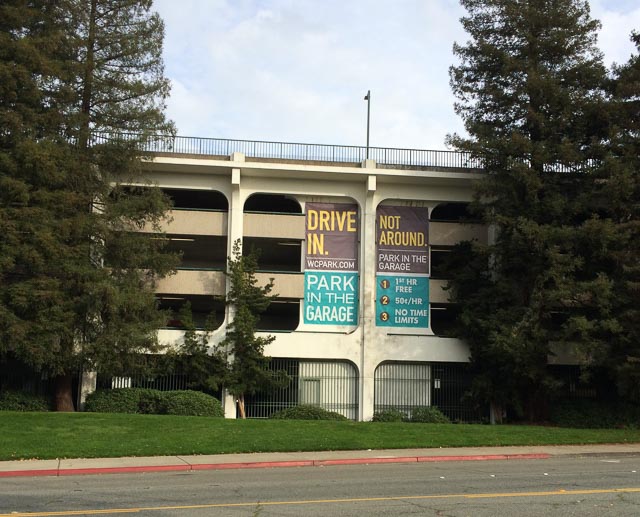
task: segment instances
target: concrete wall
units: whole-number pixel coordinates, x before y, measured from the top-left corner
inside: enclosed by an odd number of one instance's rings
[[[249,213],[244,215],[244,224],[243,235],[249,237],[282,238],[297,239],[301,240],[305,238],[305,219],[303,215],[265,214]]]
[[[354,167],[266,162],[246,162],[243,156],[236,153],[228,161],[205,158],[158,157],[148,165],[148,178],[162,186],[174,188],[214,189],[223,193],[229,201],[228,214],[174,211],[174,222],[167,226],[167,231],[191,234],[202,233],[228,236],[228,255],[234,241],[245,236],[305,240],[305,218],[299,215],[243,213],[244,202],[254,193],[283,194],[296,199],[304,209],[306,202],[332,202],[357,203],[359,212],[359,315],[357,327],[348,329],[305,325],[302,321],[295,332],[273,334],[277,337],[265,352],[272,357],[347,360],[357,366],[359,380],[359,420],[369,420],[373,414],[374,369],[383,361],[426,362],[468,362],[468,348],[458,340],[434,336],[430,329],[416,331],[375,326],[375,248],[376,209],[381,203],[432,208],[442,202],[471,201],[473,183],[478,179],[478,173],[384,169],[377,169],[375,163],[369,160],[361,167]],[[223,273],[207,271],[179,271],[177,275],[161,282],[158,291],[164,293],[223,294],[226,288]],[[462,239],[476,239],[486,243],[486,231],[479,225],[433,222],[429,230],[432,244],[450,246]],[[304,274],[265,274],[257,275],[262,283],[270,277],[275,277],[275,290],[280,296],[303,299],[304,293]],[[449,295],[441,289],[447,282],[433,279],[430,285],[431,302],[446,303]],[[168,344],[181,340],[181,332],[164,330],[159,337]],[[212,346],[224,336],[224,325],[213,334]]]

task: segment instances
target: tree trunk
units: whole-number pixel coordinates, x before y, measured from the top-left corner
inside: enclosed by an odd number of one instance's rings
[[[91,0],[88,27],[88,32],[86,46],[86,60],[84,72],[81,102],[81,122],[79,138],[79,147],[86,150],[89,142],[91,127],[91,103],[93,95],[93,81],[95,70],[96,19],[97,17],[97,0]]]
[[[72,374],[65,374],[54,378],[54,385],[55,392],[54,397],[54,406],[56,411],[67,412],[74,412],[75,410],[72,392]]]
[[[246,419],[245,404],[244,396],[242,393],[238,398],[238,406],[241,419]]]
[[[493,425],[498,424],[502,424],[503,422],[504,409],[502,404],[492,401],[490,404],[490,423]]]

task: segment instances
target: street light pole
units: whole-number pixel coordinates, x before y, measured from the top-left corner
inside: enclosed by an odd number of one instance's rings
[[[369,159],[369,146],[370,124],[370,107],[371,93],[369,89],[367,93],[367,94],[364,98],[367,102],[367,123],[366,146],[366,159]]]

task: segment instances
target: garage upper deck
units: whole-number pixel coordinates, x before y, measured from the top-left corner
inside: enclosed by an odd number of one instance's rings
[[[472,157],[470,153],[457,151],[371,147],[267,141],[261,141],[173,136],[158,136],[149,138],[145,145],[145,150],[156,155],[207,157],[223,160],[229,160],[233,153],[242,153],[247,161],[272,161],[282,163],[328,164],[342,166],[358,166],[368,159],[375,161],[379,169],[387,168],[421,170],[445,170],[461,172],[483,171],[480,160]],[[95,143],[101,143],[114,138],[130,139],[134,136],[126,134],[110,135],[99,133],[94,135]]]

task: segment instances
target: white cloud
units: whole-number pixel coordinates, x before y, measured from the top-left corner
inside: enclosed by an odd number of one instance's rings
[[[605,63],[609,66],[614,62],[621,64],[627,61],[635,49],[630,40],[632,30],[640,31],[640,7],[635,0],[630,1],[622,0],[615,1],[607,0],[592,0],[591,4],[593,16],[601,21],[602,27],[599,37],[599,46],[605,55]]]

